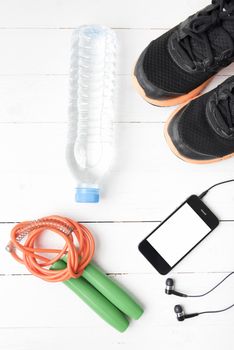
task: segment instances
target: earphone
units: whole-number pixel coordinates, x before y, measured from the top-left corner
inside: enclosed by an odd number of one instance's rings
[[[187,297],[187,295],[179,292],[175,291],[174,286],[174,280],[172,278],[168,278],[166,281],[165,293],[169,295],[173,294],[174,295],[182,297]]]
[[[198,316],[202,314],[208,314],[221,313],[226,311],[234,307],[234,304],[231,305],[223,309],[217,310],[210,310],[196,313],[186,314],[184,311],[183,307],[180,305],[175,305],[174,310],[175,313],[178,321],[183,321],[188,318],[192,318]]]
[[[180,321],[184,321],[185,319],[194,317],[199,315],[199,313],[197,313],[185,314],[183,307],[180,305],[175,305],[174,310],[176,314],[177,320]]]
[[[165,293],[169,295],[175,295],[181,297],[186,297],[195,298],[202,297],[207,295],[213,291],[232,275],[234,274],[234,271],[232,271],[218,283],[216,285],[206,292],[201,294],[195,295],[190,295],[179,292],[175,290],[175,286],[174,281],[172,278],[168,278],[166,281]],[[184,309],[181,305],[177,304],[174,308],[174,311],[176,315],[178,321],[183,321],[188,318],[192,318],[198,316],[202,314],[208,314],[221,313],[226,311],[234,307],[234,304],[231,305],[223,309],[215,310],[211,310],[199,312],[188,314],[185,313]],[[228,183],[233,182],[234,182],[234,178],[229,180],[223,181],[219,183],[217,183],[210,187],[199,195],[200,200],[201,199],[212,189],[217,186]]]
[[[207,295],[213,291],[219,286],[234,273],[234,271],[232,271],[213,287],[205,293],[196,295],[190,295],[175,291],[175,286],[174,281],[172,278],[168,278],[166,281],[165,293],[169,295],[173,294],[174,295],[182,297],[189,297],[193,298],[198,297],[202,297]]]
[[[190,298],[202,297],[210,293],[216,289],[219,286],[228,278],[232,275],[234,274],[234,272],[231,272],[217,284],[205,293],[196,295],[190,295],[179,292],[175,290],[175,286],[174,281],[172,278],[168,278],[166,281],[165,293],[169,295],[175,295],[181,297],[192,297]],[[228,310],[233,307],[234,307],[234,304],[231,305],[223,309],[215,310],[211,310],[199,312],[188,314],[185,313],[184,308],[180,305],[176,304],[174,308],[174,312],[176,313],[177,320],[179,321],[183,321],[188,318],[192,318],[198,316],[202,314],[220,313]]]

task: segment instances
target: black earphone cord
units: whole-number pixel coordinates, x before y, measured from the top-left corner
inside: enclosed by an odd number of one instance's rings
[[[213,291],[219,286],[227,279],[232,275],[234,274],[234,270],[233,272],[231,272],[225,277],[217,284],[208,291],[202,294],[194,295],[187,295],[186,293],[186,297],[196,298],[197,297],[202,297],[207,295]]]
[[[207,292],[199,295],[187,295],[187,297],[193,297],[191,298],[201,297],[205,296],[210,293],[214,290],[220,285],[228,278],[232,275],[234,274],[234,272],[231,272],[216,285],[211,289]],[[208,314],[219,313],[226,311],[234,307],[234,304],[231,305],[223,309],[216,310],[210,311],[208,311],[198,312],[198,315],[204,314]]]
[[[223,309],[215,310],[208,311],[198,312],[197,314],[199,315],[204,314],[208,314],[219,313],[224,312],[232,308],[233,306],[234,308],[234,304],[231,305]]]
[[[234,274],[234,271],[232,271],[216,285],[211,289],[207,292],[199,295],[187,295],[187,297],[201,297],[205,296],[210,293],[214,290],[220,285],[228,278],[232,275]],[[212,189],[217,186],[228,183],[233,182],[234,182],[234,179],[230,179],[216,184],[212,186],[200,194],[199,197],[201,199]],[[205,311],[197,313],[200,314],[198,315],[205,314],[220,313],[228,310],[234,307],[234,304],[231,305],[223,309],[216,310],[210,311]]]
[[[217,183],[213,185],[199,195],[198,197],[201,199],[212,189],[217,186],[228,183],[233,182],[234,182],[234,179],[230,179],[230,180],[223,181],[219,183]]]

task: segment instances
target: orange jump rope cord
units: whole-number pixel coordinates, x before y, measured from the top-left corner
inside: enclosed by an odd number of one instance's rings
[[[25,265],[28,270],[34,275],[46,281],[53,282],[58,282],[67,280],[71,278],[76,278],[80,276],[85,268],[89,263],[94,255],[95,245],[94,239],[90,231],[83,225],[65,217],[55,216],[48,216],[35,221],[28,221],[17,224],[11,231],[11,239],[8,245],[8,249],[13,257],[19,262]],[[35,246],[39,237],[45,230],[49,230],[60,236],[64,239],[65,243],[62,249],[39,248]],[[65,255],[67,253],[67,267],[63,270],[50,270],[49,267]],[[51,253],[56,254],[54,258],[49,259],[39,253]],[[22,256],[21,258],[18,254],[20,250]],[[24,243],[20,242],[24,239]],[[74,243],[78,242],[78,246]]]

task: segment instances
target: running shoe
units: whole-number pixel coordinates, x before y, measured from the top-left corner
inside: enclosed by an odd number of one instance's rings
[[[211,4],[187,19],[149,44],[139,57],[134,70],[134,82],[138,91],[149,103],[160,106],[170,106],[183,103],[196,96],[205,88],[212,76],[222,68],[230,64],[234,59],[234,0],[213,0]]]
[[[174,112],[166,123],[164,131],[167,142],[172,151],[180,158],[187,162],[196,163],[209,163],[225,159],[234,156],[234,75],[213,90],[203,95],[197,97],[190,101],[186,104],[182,105]]]

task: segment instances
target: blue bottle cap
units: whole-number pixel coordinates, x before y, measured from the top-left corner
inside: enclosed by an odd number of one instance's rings
[[[76,202],[83,203],[98,203],[99,201],[99,189],[97,188],[76,188],[76,193],[75,198]]]

